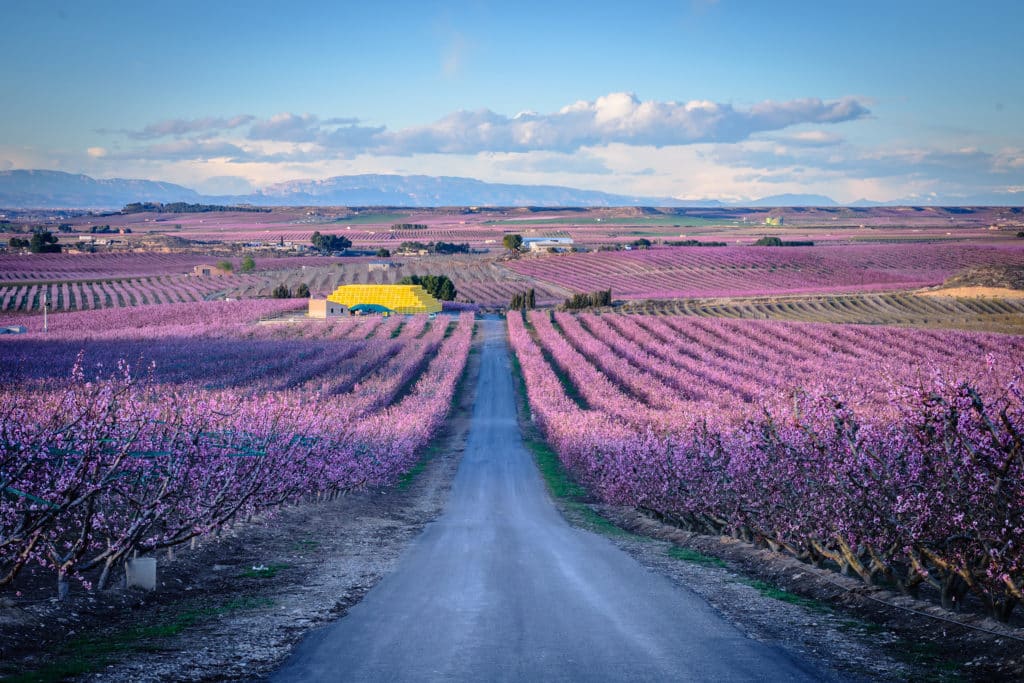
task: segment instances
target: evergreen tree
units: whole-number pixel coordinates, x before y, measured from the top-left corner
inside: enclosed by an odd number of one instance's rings
[[[413,275],[402,278],[398,284],[410,284],[422,286],[426,291],[439,300],[448,301],[453,301],[457,293],[456,287],[450,278],[444,275],[427,275],[423,276]]]
[[[36,229],[29,242],[29,250],[33,253],[61,253],[61,247],[58,243],[58,238],[46,229]]]
[[[328,253],[348,249],[352,244],[351,240],[343,236],[322,234],[318,230],[311,235],[311,242],[314,248],[323,253]]]
[[[522,235],[514,234],[507,234],[503,236],[503,245],[506,250],[511,251],[516,251],[520,249],[523,243]]]

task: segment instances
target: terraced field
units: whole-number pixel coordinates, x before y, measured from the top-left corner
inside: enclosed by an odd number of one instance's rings
[[[1024,334],[1024,299],[961,298],[940,296],[921,296],[911,292],[881,292],[873,293],[732,298],[712,298],[630,301],[621,307],[622,312],[742,319],[767,319],[791,321],[899,325]]]
[[[201,301],[214,297],[226,287],[225,279],[217,278],[200,278],[183,275],[160,275],[162,276],[113,278],[79,281],[51,282],[24,284],[9,283],[0,287],[0,312],[42,312],[44,293],[51,311],[68,311],[144,305]],[[267,281],[264,277],[252,275],[237,275],[232,281],[244,280],[249,287],[258,287]]]
[[[520,275],[580,292],[611,288],[614,298],[627,299],[754,296],[893,291],[939,285],[959,271],[971,268],[1017,266],[1024,260],[1024,249],[1017,245],[991,246],[936,244],[873,245],[856,246],[655,248],[639,251],[577,253],[521,259],[508,265]]]
[[[282,269],[323,266],[337,261],[328,257],[292,257],[258,258],[254,274],[234,274],[231,278],[194,277],[187,274],[194,266],[228,260],[237,268],[241,265],[241,257],[226,258],[193,254],[137,254],[108,253],[104,254],[66,254],[0,255],[0,312],[41,312],[45,295],[51,312],[199,301],[216,298],[229,288],[245,288],[257,296],[269,296],[277,280],[276,272]],[[266,277],[267,272],[273,273],[275,277]]]

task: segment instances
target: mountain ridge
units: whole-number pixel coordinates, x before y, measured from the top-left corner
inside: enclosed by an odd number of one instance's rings
[[[671,197],[652,197],[625,195],[553,185],[528,185],[488,182],[465,177],[385,174],[360,174],[287,181],[272,184],[248,194],[226,195],[205,194],[178,184],[155,180],[118,178],[98,179],[82,174],[36,169],[0,170],[0,207],[11,209],[94,209],[115,210],[134,202],[244,204],[271,206],[397,206],[415,208],[439,206],[577,207],[650,206],[678,208],[746,208],[835,207],[843,206],[827,196],[816,194],[779,194],[753,200],[727,201],[715,199],[684,200]],[[1019,206],[1021,202],[1007,202],[1008,196],[993,195],[969,198],[948,206]],[[881,202],[864,199],[848,204],[854,207],[867,207],[940,205],[933,202],[920,203],[919,197],[895,201]]]

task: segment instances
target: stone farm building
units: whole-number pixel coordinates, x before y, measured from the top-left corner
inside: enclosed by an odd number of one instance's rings
[[[324,299],[310,298],[308,308],[308,316],[316,318],[327,318],[345,315],[348,313],[348,309],[343,305]]]
[[[231,270],[224,269],[214,265],[205,264],[201,264],[194,267],[191,274],[194,276],[201,276],[205,277],[212,276],[228,276],[233,274]]]

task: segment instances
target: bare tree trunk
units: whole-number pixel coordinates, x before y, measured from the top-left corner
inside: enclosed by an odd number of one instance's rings
[[[66,600],[69,594],[69,585],[65,568],[61,565],[58,569],[57,582],[57,598],[61,601]]]
[[[104,562],[103,568],[97,583],[97,587],[100,591],[105,589],[108,581],[111,568],[115,561],[113,557],[108,557]]]

